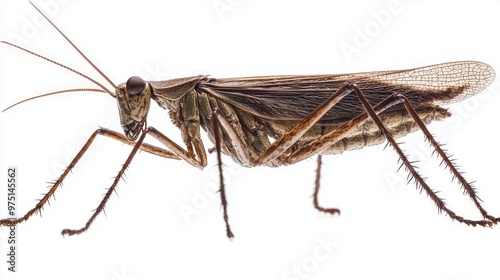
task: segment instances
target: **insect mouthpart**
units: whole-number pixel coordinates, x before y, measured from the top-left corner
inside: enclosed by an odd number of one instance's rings
[[[132,141],[136,140],[143,126],[143,123],[145,122],[132,122],[134,123],[126,124],[122,124],[122,126],[124,133],[128,140]]]
[[[117,86],[116,99],[117,99],[121,125],[128,140],[133,141],[138,137],[146,121],[151,99],[151,89],[148,83],[139,77],[134,76],[126,80],[128,81]]]

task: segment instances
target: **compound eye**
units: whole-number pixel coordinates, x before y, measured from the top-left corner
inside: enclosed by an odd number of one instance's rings
[[[144,90],[146,86],[146,82],[142,79],[141,78],[136,76],[132,76],[127,80],[126,85],[127,93],[128,91],[129,95],[135,95],[139,94]]]

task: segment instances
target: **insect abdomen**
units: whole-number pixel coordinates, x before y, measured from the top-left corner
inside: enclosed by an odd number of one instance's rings
[[[370,120],[348,137],[346,137],[335,143],[322,153],[323,155],[330,154],[339,154],[345,151],[360,149],[367,146],[377,145],[384,142],[385,138],[376,125]],[[399,112],[380,113],[380,117],[386,127],[395,139],[400,138],[408,134],[419,130],[418,126],[408,114],[404,114]],[[451,115],[446,109],[439,107],[434,108],[422,108],[418,109],[419,116],[426,125],[436,120],[441,120]]]

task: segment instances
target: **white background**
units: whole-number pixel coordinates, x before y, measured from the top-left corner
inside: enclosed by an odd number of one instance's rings
[[[397,172],[397,157],[391,148],[373,147],[325,158],[320,201],[325,206],[342,208],[342,215],[333,217],[319,214],[312,205],[315,158],[287,168],[238,168],[225,156],[230,221],[236,237],[232,241],[226,238],[218,196],[214,192],[216,170],[214,154],[209,156],[209,166],[202,172],[183,162],[159,158],[143,153],[137,155],[127,172],[126,182],[121,182],[106,208],[106,214],[98,217],[88,232],[79,236],[63,238],[60,234],[62,228],[78,228],[84,225],[129,153],[130,148],[108,139],[98,139],[42,213],[44,217],[35,216],[18,227],[18,273],[6,271],[6,228],[0,228],[0,279],[310,279],[437,279],[442,280],[495,279],[500,255],[500,228],[489,229],[468,227],[438,214],[431,200],[405,183],[406,172]],[[401,69],[457,60],[480,60],[500,69],[498,31],[500,6],[494,1],[407,1],[396,2],[397,9],[388,9],[388,1],[240,1],[111,1],[73,1],[52,6],[51,19],[117,84],[132,75],[140,75],[147,79],[164,79],[202,74],[223,77],[283,74],[317,74]],[[9,165],[19,168],[18,213],[23,214],[33,206],[83,143],[99,125],[120,131],[115,101],[107,95],[95,93],[75,93],[41,99],[21,105],[1,114],[0,217],[6,217],[6,170]],[[456,117],[429,126],[456,159],[468,179],[474,181],[486,208],[493,214],[500,215],[500,188],[498,182],[498,123],[499,87],[497,82],[481,95],[450,108]],[[31,96],[62,89],[94,86],[78,76],[8,46],[0,45],[0,109]],[[37,14],[27,1],[3,1],[0,7],[0,39],[12,41],[21,38],[20,45],[57,60],[102,80],[48,24],[28,31]],[[471,203],[425,147],[420,133],[404,138],[404,148],[414,160],[420,160],[420,170],[457,213],[472,218],[480,218]],[[179,133],[171,124],[165,111],[153,104],[148,122],[179,142]],[[358,47],[357,53],[347,56],[340,46]],[[375,17],[389,12],[392,16],[377,24]],[[372,32],[363,43],[359,37],[367,27]],[[194,209],[193,215],[187,217],[179,210],[184,207]],[[214,5],[229,8],[218,12]],[[38,0],[40,6],[52,1]]]

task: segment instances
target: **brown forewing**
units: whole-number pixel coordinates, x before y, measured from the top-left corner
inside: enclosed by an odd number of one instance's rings
[[[261,118],[272,120],[300,120],[304,118],[321,104],[345,83],[355,83],[362,91],[371,104],[375,105],[390,95],[396,93],[404,94],[412,103],[415,108],[449,104],[464,99],[481,91],[494,81],[494,70],[488,65],[480,62],[470,61],[461,61],[428,66],[406,70],[371,72],[335,75],[289,76],[271,76],[240,78],[214,79],[202,81],[197,85],[197,89]],[[351,119],[365,111],[354,94],[347,96],[321,119],[322,123],[334,122]],[[402,105],[396,105],[387,112],[403,110]]]

